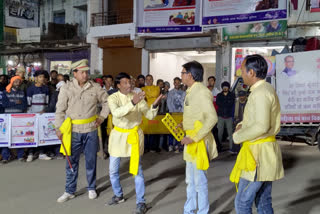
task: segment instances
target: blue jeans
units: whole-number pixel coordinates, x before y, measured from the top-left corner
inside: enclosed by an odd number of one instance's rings
[[[185,202],[184,209],[184,214],[194,214],[194,211],[196,211],[198,206],[198,210],[197,214],[208,214],[209,212],[208,186],[207,177],[207,172],[203,170],[198,170],[195,163],[190,162],[186,162],[186,172],[187,194],[187,201]],[[198,205],[197,202],[197,198],[198,200]]]
[[[252,206],[254,201],[256,206],[259,214],[273,214],[272,201],[271,193],[272,187],[272,183],[271,181],[263,182],[255,181],[257,182],[252,182],[245,179],[241,178],[239,183],[238,192],[235,199],[235,209],[237,214],[252,214]]]
[[[120,162],[121,158],[119,157],[114,157],[110,156],[109,161],[109,170],[110,180],[111,182],[114,195],[118,197],[123,196],[123,191],[120,182],[119,170],[120,166]],[[145,192],[145,188],[144,177],[141,163],[141,159],[139,162],[139,167],[137,176],[135,176],[135,181],[136,199],[136,203],[145,203],[145,197],[144,199]]]
[[[74,171],[74,173],[72,173],[69,166],[66,160],[66,182],[65,191],[70,194],[74,194],[76,191],[78,174],[80,154],[84,152],[85,157],[86,169],[86,173],[88,185],[87,190],[95,190],[96,186],[96,164],[98,148],[98,137],[97,130],[87,133],[78,133],[72,132],[71,156],[69,157]]]
[[[9,160],[10,158],[10,149],[6,147],[3,147],[1,153],[3,161],[4,160]],[[17,151],[17,157],[18,159],[23,158],[24,154],[24,148],[18,148]]]

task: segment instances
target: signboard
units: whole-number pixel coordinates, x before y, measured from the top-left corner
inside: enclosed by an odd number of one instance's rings
[[[203,9],[202,26],[215,26],[219,27],[227,24],[246,23],[283,19],[287,19],[287,4],[286,0],[276,0],[272,1],[258,0],[203,0]]]
[[[311,4],[310,8],[311,10],[309,11],[314,12],[320,12],[320,1],[318,0],[311,0],[310,4]]]
[[[243,24],[234,26],[231,26],[223,28],[222,33],[222,37],[224,41],[232,41],[247,40],[273,38],[285,37],[286,35],[287,25],[287,21],[285,20],[275,20],[270,22],[247,24]]]
[[[39,141],[38,146],[45,146],[50,145],[61,144],[61,142],[58,138],[56,134],[55,125],[54,126],[55,118],[55,114],[53,113],[47,113],[38,116],[39,130]]]
[[[281,121],[285,123],[310,122],[320,122],[320,51],[309,51],[305,52],[293,53],[277,55],[276,58],[276,83],[277,93],[279,97],[281,108]]]
[[[0,147],[9,147],[10,137],[9,133],[10,129],[10,115],[6,114],[0,114]]]
[[[203,30],[200,26],[200,10],[201,0],[142,0],[137,2],[138,33],[142,34],[155,33],[169,33],[196,32],[200,32]]]
[[[17,43],[25,43],[40,42],[40,38],[41,34],[40,32],[40,28],[25,28],[23,29],[17,29]]]
[[[50,64],[50,70],[54,70],[58,71],[59,74],[70,74],[72,61],[51,61]]]
[[[37,114],[12,114],[11,117],[11,143],[10,147],[13,148],[37,147],[38,137]]]
[[[269,57],[264,57],[264,58],[266,61],[268,65],[268,69],[267,76],[273,76],[275,73],[275,63],[276,59],[275,56],[267,56]],[[240,77],[241,75],[241,65],[245,58],[246,57],[239,57],[241,58],[236,58],[235,61],[235,69],[236,69],[235,73],[237,77]]]
[[[17,28],[23,28],[38,27],[39,25],[39,0],[5,0],[5,25]]]

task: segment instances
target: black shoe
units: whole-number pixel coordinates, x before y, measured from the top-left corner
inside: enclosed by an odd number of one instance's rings
[[[8,160],[2,160],[1,163],[3,164],[7,164],[8,162]]]
[[[135,211],[135,214],[145,214],[147,211],[147,207],[145,203],[138,203]]]
[[[124,202],[125,200],[123,196],[118,197],[114,195],[110,201],[109,200],[108,205],[114,205],[119,204]]]

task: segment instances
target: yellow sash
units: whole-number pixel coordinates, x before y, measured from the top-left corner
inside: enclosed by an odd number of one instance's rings
[[[276,142],[275,136],[271,136],[269,137],[257,140],[253,142],[248,141],[244,142],[240,151],[237,157],[236,162],[232,171],[230,175],[230,181],[236,184],[238,184],[239,183],[242,170],[247,171],[254,171],[256,168],[256,162],[253,155],[252,154],[250,149],[250,145],[255,145],[264,143],[269,142]]]
[[[138,132],[139,126],[135,126],[134,128],[130,129],[123,129],[115,126],[114,129],[119,132],[124,133],[129,133],[127,140],[127,144],[131,144],[131,154],[130,161],[129,172],[135,176],[138,174],[139,161],[140,157],[139,150],[139,136]]]
[[[193,158],[191,159],[196,159],[196,163],[198,171],[199,170],[207,170],[209,167],[209,163],[207,151],[205,143],[203,139],[198,142],[194,142],[190,144],[187,145],[187,149],[186,152]],[[203,124],[199,121],[195,121],[193,130],[186,130],[186,135],[192,138],[193,137],[195,137],[199,130],[202,128]]]
[[[97,119],[97,115],[95,115],[87,119],[83,119],[73,120],[69,117],[65,119],[63,123],[59,129],[63,135],[63,136],[62,140],[65,147],[66,151],[64,150],[62,144],[60,148],[60,153],[62,153],[65,155],[70,156],[71,154],[71,146],[72,124],[80,125],[87,124],[93,122]],[[67,152],[67,154],[65,153]]]

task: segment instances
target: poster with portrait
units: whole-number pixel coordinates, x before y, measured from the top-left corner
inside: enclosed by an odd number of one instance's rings
[[[275,62],[276,60],[275,56],[267,56],[269,57],[264,57],[268,65],[268,69],[267,76],[271,76],[275,75]],[[241,67],[243,60],[244,62],[245,57],[237,57],[235,60],[235,67],[236,71],[235,72],[235,76],[240,77],[241,75]]]
[[[55,125],[54,126],[55,118],[55,113],[43,113],[45,114],[38,115],[39,141],[38,146],[45,146],[52,145],[61,144],[61,142],[58,138],[56,134]]]
[[[272,20],[274,21],[266,22],[261,22],[249,24],[233,25],[226,27],[223,28],[222,33],[222,37],[224,41],[236,41],[252,39],[263,39],[278,38],[282,38],[286,36],[287,26],[287,21],[285,20]]]
[[[220,1],[212,0],[203,0],[203,4],[202,6],[203,10],[202,25],[205,26],[214,26],[219,27],[227,24],[248,23],[263,21],[278,20],[287,18],[287,0],[218,0]]]
[[[280,102],[281,108],[281,120],[283,123],[320,122],[320,51],[309,51],[307,52],[293,53],[277,55],[276,58],[276,87]]]
[[[50,71],[55,70],[60,74],[66,75],[64,74],[70,74],[72,61],[51,61],[50,64]]]
[[[138,34],[161,33],[167,33],[200,32],[203,30],[200,26],[200,10],[201,0],[143,0],[137,1],[138,29]]]
[[[5,2],[5,25],[8,26],[18,28],[26,28],[39,27],[39,0],[4,0]]]
[[[9,147],[10,143],[10,134],[9,136],[10,128],[10,114],[0,114],[0,147]]]
[[[13,148],[37,147],[38,143],[38,130],[37,115],[35,114],[11,114],[11,142],[10,147]]]

